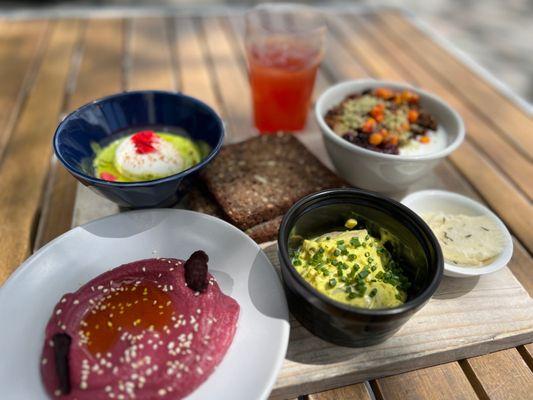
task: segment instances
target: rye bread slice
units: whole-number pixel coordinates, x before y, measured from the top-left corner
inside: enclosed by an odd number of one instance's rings
[[[279,227],[281,223],[283,216],[279,216],[267,221],[261,223],[250,228],[244,232],[253,239],[257,243],[261,243],[277,239]]]
[[[203,183],[196,181],[191,187],[187,195],[187,207],[192,210],[214,216],[222,219],[227,220],[227,217],[224,212],[220,206],[209,192]]]
[[[187,205],[189,209],[217,217],[224,220],[228,220],[221,207],[207,190],[207,188],[200,182],[195,182],[195,184],[191,187],[187,197]],[[269,241],[276,239],[281,221],[283,216],[279,216],[273,219],[254,226],[246,230],[245,233],[258,243]]]
[[[242,230],[246,230],[254,226],[273,219],[285,213],[292,204],[305,195],[324,189],[345,186],[345,182],[324,166],[291,134],[282,135],[263,135],[238,143],[225,146],[214,160],[202,171],[201,175],[209,191],[220,205],[230,221]]]

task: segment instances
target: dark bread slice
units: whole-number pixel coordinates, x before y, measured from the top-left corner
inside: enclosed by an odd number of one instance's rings
[[[201,182],[195,182],[193,186],[191,187],[187,197],[187,205],[189,209],[217,217],[226,220],[227,218],[222,209]],[[278,216],[272,220],[264,222],[248,229],[244,232],[258,243],[262,243],[268,241],[276,239],[281,221],[283,216]]]
[[[278,216],[271,220],[263,222],[248,229],[244,232],[248,235],[257,243],[261,243],[277,239],[279,227],[281,223],[283,216]]]
[[[227,218],[224,213],[224,212],[220,206],[213,197],[208,191],[204,184],[200,182],[195,182],[191,187],[187,195],[187,199],[186,199],[188,208],[192,210],[210,215],[226,220]]]
[[[305,195],[322,189],[347,186],[345,182],[324,166],[291,134],[282,135],[263,135],[238,143],[225,146],[214,160],[202,171],[201,175],[209,191],[220,205],[231,222],[243,230],[273,219],[285,213],[292,204]]]

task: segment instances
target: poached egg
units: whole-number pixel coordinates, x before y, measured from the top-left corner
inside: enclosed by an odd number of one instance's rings
[[[182,156],[176,148],[170,143],[163,139],[153,131],[141,131],[127,137],[117,147],[114,160],[115,168],[122,174],[132,179],[156,179],[175,174],[183,170],[184,161]]]

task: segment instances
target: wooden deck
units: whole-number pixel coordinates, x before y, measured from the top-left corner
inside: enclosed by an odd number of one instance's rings
[[[223,116],[228,128],[228,143],[252,136],[251,105],[242,40],[242,19],[236,14],[209,17],[188,16],[118,19],[0,21],[0,238],[0,284],[36,249],[70,228],[73,223],[85,222],[83,191],[52,156],[51,138],[59,120],[64,114],[93,99],[122,90],[141,89],[179,90],[205,100]],[[411,82],[439,95],[460,112],[467,126],[467,138],[464,144],[437,168],[434,175],[438,185],[483,201],[502,218],[514,236],[515,251],[509,267],[531,296],[533,292],[533,230],[530,225],[533,220],[533,120],[510,100],[442,48],[401,14],[391,11],[368,14],[330,13],[327,53],[317,80],[316,94],[338,80],[371,77]],[[385,399],[531,399],[533,395],[533,344],[345,387],[317,394],[300,393],[312,400]],[[307,133],[298,136],[317,156],[327,163],[316,125],[310,117]],[[420,182],[417,188],[436,187],[435,180]],[[119,211],[108,205],[108,212]]]

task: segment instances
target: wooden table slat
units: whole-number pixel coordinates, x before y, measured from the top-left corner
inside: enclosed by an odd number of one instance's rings
[[[123,70],[122,66],[124,42],[124,25],[122,20],[112,19],[88,20],[83,39],[83,51],[74,91],[70,95],[67,106],[67,112],[72,111],[78,107],[95,99],[123,90]],[[77,190],[77,180],[72,177],[62,165],[54,158],[43,203],[43,210],[39,224],[38,232],[34,246],[36,249],[63,233],[71,227]]]
[[[203,35],[208,53],[209,61],[214,74],[217,89],[222,102],[223,107],[227,122],[227,132],[226,143],[242,140],[250,136],[252,124],[252,110],[251,99],[248,82],[243,67],[236,59],[236,49],[231,42],[227,31],[223,29],[218,18],[203,18],[201,23]]]
[[[492,124],[499,127],[499,133],[510,140],[518,149],[528,155],[531,161],[533,157],[533,119],[531,115],[527,115],[509,99],[495,88],[481,76],[475,73],[414,25],[398,13],[379,13],[379,18],[383,20],[391,30],[395,31],[395,36],[405,38],[407,43],[417,50],[421,64],[429,64],[436,73],[440,72],[442,77],[448,80],[450,84],[454,86],[457,91],[470,100],[471,105],[478,109]]]
[[[416,55],[412,49],[406,45],[406,40],[388,32],[387,28],[380,24],[367,22],[361,16],[350,19],[356,23],[367,36],[369,40],[373,40],[376,46],[381,47],[386,54],[390,54],[390,58],[396,61],[398,67],[403,68],[410,81],[416,82],[422,87],[442,97],[459,112],[465,123],[467,132],[467,140],[471,140],[478,148],[483,150],[489,158],[495,162],[520,189],[526,194],[529,199],[533,198],[533,184],[531,184],[531,176],[533,176],[533,164],[519,151],[494,129],[494,125],[479,117],[473,108],[462,100],[461,95],[464,91],[459,92],[434,74],[423,67],[418,61],[420,57]],[[400,52],[396,51],[399,47],[404,50]]]
[[[319,393],[311,394],[308,396],[308,400],[372,400],[373,398],[370,393],[368,388],[364,383],[356,384],[335,389]]]
[[[210,73],[197,29],[190,18],[179,18],[175,20],[175,33],[176,31],[175,49],[177,52],[177,60],[181,76],[182,90],[186,93],[201,99],[220,113],[222,109],[217,98]]]
[[[403,81],[404,77],[397,68],[391,68],[388,63],[383,61],[384,55],[377,51],[371,42],[367,40],[362,40],[360,34],[354,26],[345,22],[341,15],[334,14],[330,14],[328,20],[328,24],[331,30],[345,48],[348,51],[353,55],[360,67],[357,69],[362,69],[366,70],[368,75],[387,80]]]
[[[518,348],[527,365],[528,365],[531,371],[533,371],[533,343],[530,343],[525,345]]]
[[[443,400],[477,400],[478,398],[474,389],[461,369],[458,363],[449,363],[379,379],[373,387],[377,395],[378,399],[391,400],[420,399]]]
[[[473,384],[480,397],[486,397],[492,400],[526,400],[531,399],[533,392],[533,375],[524,360],[516,349],[510,349],[464,360],[461,363],[469,378]]]
[[[20,22],[0,21],[0,36],[2,40],[0,48],[0,79],[2,86],[0,93],[0,161],[3,154],[22,104],[33,79],[47,41],[49,37],[49,23],[45,21],[32,21]]]
[[[530,204],[504,176],[495,168],[493,163],[480,153],[478,149],[467,140],[449,157],[461,172],[477,189],[483,196],[488,203],[503,219],[508,226],[529,250],[533,251],[533,237],[530,233],[531,229],[528,221],[533,218],[533,209]],[[374,77],[382,79],[389,79],[394,76],[399,80],[407,80],[411,78],[397,68],[397,61],[392,59],[372,45],[362,31],[357,32],[342,19],[337,17],[330,19],[335,22],[336,32],[342,37],[347,48],[353,50],[358,60],[372,70]],[[355,36],[358,40],[351,40]],[[419,82],[423,85],[427,82]]]
[[[0,168],[0,181],[6,190],[0,190],[0,263],[0,284],[4,281],[9,275],[30,253],[36,220],[39,212],[42,192],[49,167],[51,152],[50,142],[57,123],[63,103],[65,86],[75,45],[77,43],[80,25],[77,21],[59,21],[55,25],[38,74],[6,149]]]
[[[136,18],[131,20],[131,25],[128,30],[129,36],[127,40],[128,53],[127,60],[128,65],[127,86],[127,90],[141,90],[145,89],[156,90],[173,90],[177,89],[177,83],[173,72],[172,57],[170,46],[171,34],[170,29],[170,22],[167,18],[161,17],[150,17],[146,18]]]

